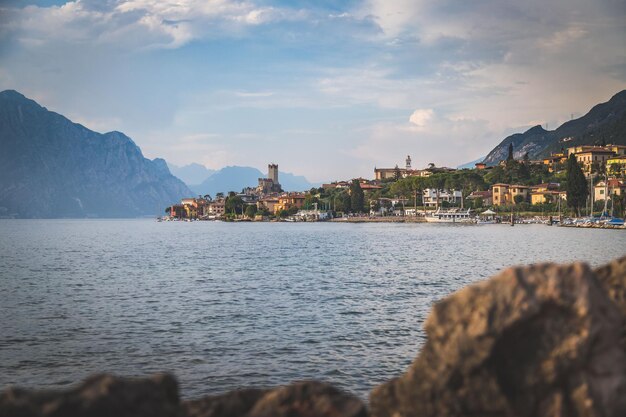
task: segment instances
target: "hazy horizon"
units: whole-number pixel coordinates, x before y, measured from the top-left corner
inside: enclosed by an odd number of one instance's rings
[[[401,166],[409,153],[416,168],[429,164],[454,167],[486,155],[503,137],[539,124],[551,130],[572,117],[578,117],[626,87],[626,5],[616,0],[527,2],[481,0],[471,4],[461,1],[336,1],[226,0],[80,0],[72,2],[49,0],[11,0],[0,5],[0,90],[14,89],[52,110],[95,131],[121,130],[137,143],[148,158],[160,157],[179,167],[195,162],[213,170],[228,166],[251,166],[263,171],[269,162],[277,162],[283,171],[301,175],[314,182],[373,175],[373,167]]]

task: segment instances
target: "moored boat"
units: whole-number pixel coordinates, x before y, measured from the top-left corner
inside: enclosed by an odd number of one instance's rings
[[[464,211],[458,209],[442,210],[439,208],[436,212],[430,213],[425,216],[425,220],[428,222],[439,223],[454,223],[477,224],[475,216],[471,213],[471,209]]]

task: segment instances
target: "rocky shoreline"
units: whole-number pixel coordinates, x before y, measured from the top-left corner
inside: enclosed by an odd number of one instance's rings
[[[582,262],[568,265],[544,264],[509,268],[488,280],[466,287],[434,305],[425,324],[427,341],[410,367],[404,374],[372,390],[368,405],[355,396],[324,383],[312,381],[300,382],[272,389],[244,389],[182,402],[175,377],[165,374],[142,378],[121,378],[108,375],[93,376],[74,388],[63,391],[36,391],[10,387],[0,394],[0,417],[105,417],[278,417],[285,416],[405,417],[485,416],[520,417],[577,416],[620,417],[626,415],[626,256],[594,270]]]

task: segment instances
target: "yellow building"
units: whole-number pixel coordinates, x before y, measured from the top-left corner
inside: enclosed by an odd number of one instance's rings
[[[626,146],[624,145],[608,145],[604,147],[606,148],[604,149],[611,150],[615,155],[620,156],[625,156],[626,154]]]
[[[497,183],[492,186],[492,194],[493,206],[497,206],[510,204],[509,191],[509,184]]]
[[[583,151],[575,154],[577,160],[580,165],[585,173],[590,173],[594,164],[598,167],[605,165],[608,159],[609,159],[615,155],[613,151],[605,149],[601,147],[596,147],[596,148]]]
[[[282,210],[287,210],[294,207],[300,209],[304,206],[305,198],[305,194],[301,193],[286,193],[276,197],[269,197],[261,199],[258,203],[258,208],[265,208],[272,213],[275,214],[279,213]]]
[[[607,181],[609,182],[601,181],[594,186],[594,201],[605,200],[607,196],[618,195],[622,195],[626,193],[626,185],[622,181],[615,179],[611,179]]]
[[[565,163],[567,161],[567,157],[564,153],[560,152],[562,153],[552,153],[550,157],[546,158],[543,159],[543,164],[548,166],[549,173],[550,172],[554,172],[556,168],[559,164]]]
[[[626,175],[626,155],[622,155],[618,156],[612,157],[606,160],[606,169],[607,173],[615,175]]]
[[[500,183],[492,185],[493,206],[510,205],[517,204],[515,201],[516,196],[522,196],[522,201],[526,202],[529,200],[530,188],[529,186],[519,185],[512,185]]]

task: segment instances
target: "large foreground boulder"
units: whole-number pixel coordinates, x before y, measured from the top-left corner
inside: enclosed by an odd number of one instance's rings
[[[622,330],[622,342],[625,349],[626,349],[626,256],[615,260],[606,265],[599,268],[594,271],[605,292],[618,308],[621,311],[624,322],[624,326]]]
[[[375,389],[370,395],[370,411],[373,417],[436,416],[576,417],[580,416],[615,417],[626,416],[626,358],[620,339],[622,316],[614,304],[607,297],[593,273],[584,263],[562,266],[548,264],[507,269],[492,279],[466,288],[436,304],[425,324],[428,339],[420,354],[405,374]]]

